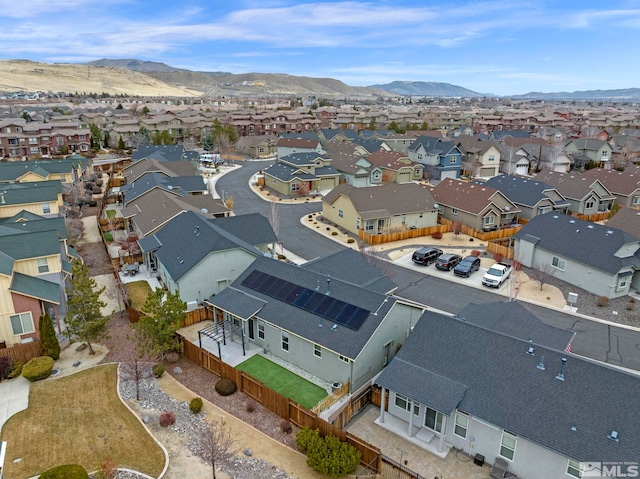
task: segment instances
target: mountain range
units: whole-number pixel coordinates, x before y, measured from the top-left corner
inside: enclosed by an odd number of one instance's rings
[[[498,97],[492,94],[476,92],[457,85],[447,83],[415,81],[396,81],[385,84],[376,84],[365,87],[351,86],[333,78],[316,78],[284,74],[262,73],[233,74],[228,72],[204,72],[175,68],[164,63],[127,59],[102,59],[82,64],[50,64],[21,60],[0,61],[0,69],[4,72],[0,79],[0,91],[8,92],[25,91],[106,93],[139,96],[177,96],[181,97],[218,96],[292,96],[329,98],[411,96],[455,98],[460,97]],[[600,100],[635,101],[640,100],[640,88],[630,88],[617,90],[600,90],[548,93],[534,92],[509,97],[524,100]]]

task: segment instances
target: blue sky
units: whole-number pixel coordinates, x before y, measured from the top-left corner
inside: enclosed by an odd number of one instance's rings
[[[402,80],[452,83],[479,92],[507,95],[538,91],[547,92],[640,87],[640,63],[637,50],[640,43],[640,0],[616,1],[571,0],[491,1],[330,1],[306,3],[283,0],[47,0],[0,0],[0,59],[24,59],[54,63],[79,63],[104,58],[130,58],[162,62],[175,67],[204,71],[280,73],[340,79],[353,87]]]

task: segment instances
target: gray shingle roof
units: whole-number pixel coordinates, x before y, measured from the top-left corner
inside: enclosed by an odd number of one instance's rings
[[[395,299],[341,280],[331,275],[330,280],[330,295],[335,298],[372,312],[367,318],[357,331],[340,325],[334,330],[330,322],[300,308],[281,301],[242,285],[242,281],[255,270],[260,271],[311,290],[318,288],[325,293],[328,276],[313,271],[265,257],[259,257],[233,282],[232,287],[263,300],[267,303],[256,316],[285,330],[309,340],[346,357],[356,359],[395,302]],[[210,301],[216,301],[214,296]]]
[[[25,295],[45,300],[56,304],[60,304],[61,289],[59,284],[36,277],[16,272],[13,276],[13,280],[9,289],[14,292]]]
[[[529,178],[509,175],[500,175],[489,179],[481,184],[497,189],[515,204],[533,207],[541,201],[549,198],[545,193],[545,191],[553,190],[553,187],[541,181],[533,180]],[[565,201],[559,204],[555,203],[558,206],[570,204]]]
[[[310,166],[314,165],[317,158],[324,158],[323,156],[315,152],[301,152],[299,153],[293,153],[285,156],[279,159],[279,161],[298,167],[303,166]]]
[[[153,188],[160,188],[180,196],[185,196],[190,193],[197,192],[206,192],[207,189],[201,176],[191,176],[169,177],[165,175],[157,173],[146,173],[135,181],[122,187],[121,190],[125,196],[125,205],[129,203],[134,199],[142,195]]]
[[[177,281],[197,264],[214,251],[222,251],[236,249],[243,249],[257,256],[263,255],[257,249],[222,229],[199,214],[189,211],[175,217],[165,226],[153,235],[161,246],[157,249],[155,254],[172,278]],[[145,241],[145,245],[151,244]]]
[[[314,174],[304,172],[296,167],[294,167],[281,163],[277,163],[268,167],[263,170],[265,174],[272,176],[284,182],[288,182],[293,180],[297,178],[301,180],[311,180],[316,178]]]
[[[516,301],[487,303],[481,305],[473,303],[468,304],[457,316],[466,321],[509,336],[528,341],[558,350],[565,350],[575,336],[574,332],[563,330],[546,324]]]
[[[587,197],[593,190],[594,183],[599,182],[599,180],[578,174],[572,173],[566,173],[556,172],[549,170],[543,170],[534,177],[535,180],[544,182],[554,187],[566,198],[581,200]],[[602,198],[611,199],[615,199],[615,197],[609,194]],[[603,188],[608,191],[604,185]],[[574,160],[576,159],[574,154]]]
[[[624,244],[637,244],[639,240],[625,232],[617,229],[564,215],[549,213],[534,217],[519,230],[513,237],[519,240],[531,241],[532,237],[536,239],[536,247],[611,274],[616,274],[624,268],[632,266],[640,269],[640,258],[637,251],[635,256],[627,257],[619,257],[614,255]]]
[[[243,319],[247,320],[260,311],[267,301],[258,298],[243,291],[238,290],[232,286],[229,286],[216,295],[206,301],[212,304]]]
[[[640,210],[632,208],[626,208],[624,207],[619,209],[615,215],[607,221],[606,225],[611,228],[616,228],[624,231],[636,238],[640,239]]]
[[[366,257],[362,254],[350,248],[347,248],[333,254],[304,263],[301,267],[316,272],[338,278],[345,281],[379,293],[388,294],[398,286],[371,262],[376,261],[371,257]]]
[[[240,239],[251,245],[256,246],[269,244],[277,242],[278,239],[268,219],[264,216],[258,213],[251,214],[232,216],[212,220],[216,225]]]
[[[396,356],[376,381],[424,404],[442,408],[441,412],[448,414],[459,390],[457,384],[465,385],[464,397],[457,403],[456,408],[577,461],[588,461],[592,458],[605,458],[609,461],[637,461],[637,452],[640,447],[640,378],[609,366],[504,335],[466,322],[427,311],[423,315]],[[432,379],[435,390],[443,388],[442,392],[425,391],[423,377]],[[567,358],[563,381],[556,379],[561,367],[561,358]],[[619,432],[619,442],[612,441],[606,436],[614,430]],[[545,370],[537,369],[544,355]],[[526,354],[530,346],[534,346],[534,355]],[[410,363],[414,368],[402,367]]]
[[[185,150],[183,145],[144,145],[139,147],[134,151],[132,153],[133,162],[146,158],[152,158],[161,161],[176,161],[180,160]]]

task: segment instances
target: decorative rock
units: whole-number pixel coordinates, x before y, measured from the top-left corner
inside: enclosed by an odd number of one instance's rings
[[[142,417],[142,420],[144,424],[148,424],[150,421],[150,417],[146,415]]]
[[[78,367],[81,363],[80,361],[76,361],[73,363],[73,367]]]
[[[182,374],[183,371],[182,370],[180,367],[177,366],[173,368],[173,372],[176,374]]]
[[[251,449],[249,448],[247,448],[243,451],[246,456],[251,457],[253,454]]]

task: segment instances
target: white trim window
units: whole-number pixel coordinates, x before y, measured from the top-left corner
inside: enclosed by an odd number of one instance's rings
[[[411,400],[407,397],[396,392],[395,397],[395,404],[397,407],[409,412],[411,408]],[[419,415],[419,404],[413,402],[413,412],[415,416]]]
[[[314,356],[321,358],[322,356],[322,349],[320,345],[316,344],[314,344]]]
[[[40,274],[49,273],[49,267],[48,263],[47,258],[37,258],[36,261],[39,275]]]
[[[258,329],[258,338],[262,340],[266,339],[265,338],[265,323],[262,321],[258,321],[257,327]]]
[[[451,214],[454,215],[458,215],[458,209],[456,208],[451,208]]]
[[[515,453],[517,441],[517,437],[515,435],[511,434],[506,431],[503,431],[501,439],[499,455],[511,461],[513,460]]]
[[[31,312],[25,312],[9,316],[14,336],[15,335],[19,335],[33,333],[35,332],[35,330],[32,318]]]
[[[632,204],[635,206],[640,206],[640,196],[634,196],[633,199]]]
[[[433,409],[427,407],[426,410],[424,424],[426,427],[436,432],[440,433],[442,432],[443,414]]]
[[[281,333],[281,346],[283,351],[289,352],[289,336],[287,332],[283,331]]]
[[[467,414],[457,411],[455,417],[454,434],[462,438],[466,438],[468,427],[469,416]]]
[[[344,362],[347,363],[351,362],[350,361],[349,358],[342,355],[339,355],[339,359]]]
[[[340,218],[344,218],[344,211],[341,209],[338,210],[338,215]]]
[[[582,473],[579,462],[572,459],[569,459],[568,461],[566,473],[571,476],[579,479],[582,478]]]
[[[555,268],[560,269],[558,270],[564,271],[566,265],[565,260],[555,256],[553,256],[552,259],[551,265]]]
[[[495,222],[495,216],[491,215],[489,215],[484,218],[484,224],[487,225],[493,225]]]
[[[42,204],[43,214],[47,214],[51,213],[51,210],[50,203],[44,203]]]
[[[586,202],[585,207],[587,209],[593,209],[595,202],[591,200],[591,201]]]

